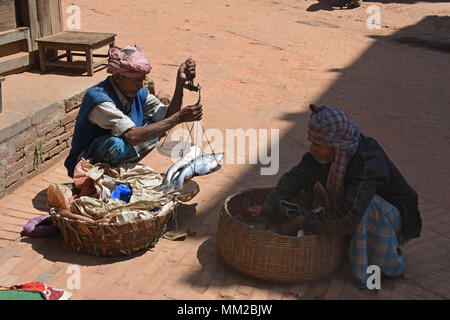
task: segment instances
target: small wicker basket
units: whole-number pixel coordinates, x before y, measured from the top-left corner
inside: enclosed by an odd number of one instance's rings
[[[259,279],[275,282],[297,282],[317,279],[332,272],[343,261],[348,245],[348,237],[340,236],[312,235],[300,238],[285,236],[251,228],[233,217],[233,214],[252,206],[262,204],[270,192],[270,188],[253,189],[238,193],[227,198],[220,213],[216,245],[221,256],[229,265],[243,273]]]
[[[147,220],[137,220],[132,222],[112,223],[91,223],[67,217],[56,210],[49,204],[51,216],[62,233],[64,237],[64,248],[70,247],[78,252],[82,252],[98,256],[109,256],[130,255],[138,251],[154,246],[164,232],[167,224],[177,207],[179,201],[173,200],[158,214]],[[73,190],[74,190],[73,184],[65,184]]]

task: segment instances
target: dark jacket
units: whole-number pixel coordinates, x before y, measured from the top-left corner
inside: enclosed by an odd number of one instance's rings
[[[420,237],[422,223],[418,206],[418,196],[415,190],[411,188],[394,164],[390,160],[376,140],[361,134],[358,148],[348,165],[344,181],[344,197],[340,205],[337,209],[317,214],[309,214],[305,216],[304,230],[317,233],[332,234],[350,234],[354,232],[356,227],[374,196],[378,195],[396,207],[400,212],[402,224],[401,233],[405,240]],[[270,216],[272,220],[279,220],[281,216],[279,201],[284,200],[290,201],[303,189],[310,194],[315,183],[320,180],[323,185],[327,186],[327,179],[331,164],[323,165],[316,161],[310,153],[306,153],[300,163],[281,177],[276,188],[270,194],[263,206],[262,216]]]

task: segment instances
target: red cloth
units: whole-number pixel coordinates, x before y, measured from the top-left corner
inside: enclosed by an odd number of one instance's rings
[[[88,196],[96,193],[94,182],[91,178],[87,177],[87,173],[90,169],[94,167],[90,162],[84,159],[81,159],[76,166],[74,170],[74,184],[77,189],[81,190],[79,196]],[[76,199],[75,197],[72,201]]]
[[[70,292],[63,290],[53,288],[48,286],[44,283],[38,282],[32,282],[21,285],[17,285],[10,288],[10,290],[27,291],[36,292],[40,292],[46,300],[69,300],[72,295]]]
[[[150,63],[142,52],[138,46],[134,45],[121,49],[116,47],[110,48],[108,53],[109,57],[109,62],[107,72],[111,74],[121,74],[129,78],[137,78],[141,77],[146,74],[150,73],[151,69],[152,69]]]
[[[85,196],[89,196],[95,193],[96,193],[95,185],[93,180],[91,178],[87,178],[81,188],[79,195],[79,197]]]

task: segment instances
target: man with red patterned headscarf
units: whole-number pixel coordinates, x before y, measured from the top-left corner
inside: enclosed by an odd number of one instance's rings
[[[418,207],[418,195],[409,185],[375,139],[363,135],[359,127],[345,111],[331,106],[310,106],[312,113],[308,128],[308,137],[312,145],[299,164],[283,175],[276,186],[266,200],[261,211],[259,221],[278,225],[278,232],[287,235],[298,236],[300,229],[305,234],[350,235],[351,239],[348,253],[352,265],[353,275],[358,285],[364,287],[368,278],[367,269],[369,265],[378,265],[385,276],[392,277],[400,276],[407,269],[399,246],[409,240],[420,236],[421,228],[421,219]]]
[[[152,69],[150,63],[138,46],[131,45],[121,49],[115,47],[109,49],[109,62],[107,72],[111,74],[106,80],[88,90],[85,95],[77,119],[70,153],[65,162],[69,176],[73,177],[75,167],[81,158],[91,159],[93,163],[106,162],[115,165],[125,162],[134,161],[155,147],[160,137],[173,127],[180,123],[201,120],[202,116],[202,105],[187,106],[181,109],[184,88],[186,81],[191,80],[196,77],[196,65],[194,60],[188,59],[179,67],[177,75],[174,95],[168,107],[161,103],[143,84],[146,77]]]

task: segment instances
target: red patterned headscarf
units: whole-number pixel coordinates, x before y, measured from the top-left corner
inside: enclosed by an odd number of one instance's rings
[[[337,208],[342,200],[344,191],[344,179],[348,163],[358,148],[360,133],[360,129],[358,125],[352,121],[351,117],[344,111],[332,106],[324,106],[318,107],[311,105],[312,114],[309,124],[308,137],[310,141],[320,144],[331,146],[336,148],[336,154],[329,173],[327,184],[329,209]]]
[[[137,45],[131,45],[121,49],[116,47],[110,48],[108,53],[109,59],[108,67],[107,72],[111,74],[120,74],[130,78],[138,78],[149,73],[152,69],[150,63]]]

